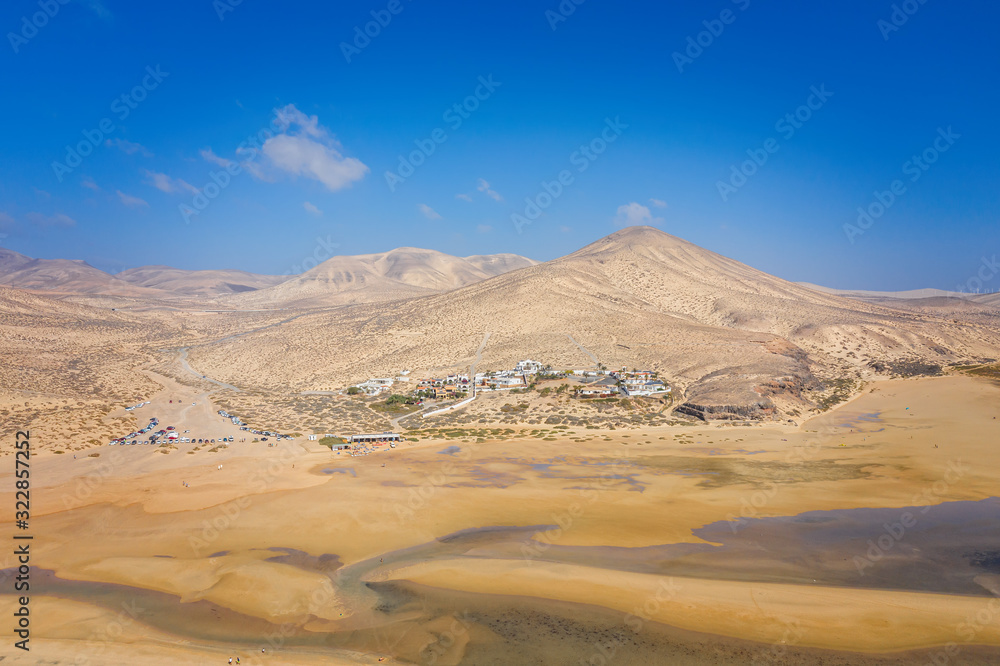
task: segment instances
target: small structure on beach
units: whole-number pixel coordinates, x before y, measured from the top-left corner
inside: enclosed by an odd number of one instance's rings
[[[385,432],[381,433],[369,434],[362,434],[352,435],[348,437],[348,441],[353,444],[364,443],[397,443],[401,441],[401,435],[398,433]]]

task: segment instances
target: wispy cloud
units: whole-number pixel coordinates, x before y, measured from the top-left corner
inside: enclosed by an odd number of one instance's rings
[[[427,219],[434,220],[439,220],[443,217],[435,211],[429,206],[426,204],[421,203],[416,206],[420,211]]]
[[[145,170],[146,178],[145,182],[166,193],[174,193],[180,191],[186,191],[192,194],[198,194],[199,190],[194,186],[181,179],[175,179],[164,173],[154,172],[149,170]]]
[[[148,206],[148,203],[143,199],[126,194],[120,190],[115,191],[123,204],[129,207],[139,207]]]
[[[620,206],[614,219],[615,226],[622,227],[641,225],[655,226],[664,222],[663,218],[654,217],[649,208],[638,203],[634,202]]]
[[[141,144],[118,138],[106,140],[105,144],[109,147],[117,147],[125,153],[130,155],[138,153],[145,157],[152,157],[153,155],[148,149],[141,145]]]
[[[81,186],[85,187],[94,191],[99,191],[101,189],[91,177],[84,177],[81,182]]]
[[[664,201],[656,198],[652,198],[648,201],[655,207],[660,208],[666,208],[668,204]]]
[[[99,17],[105,21],[109,20],[113,17],[112,14],[104,5],[100,0],[83,0],[83,4],[84,4]]]
[[[4,230],[8,231],[13,229],[16,225],[14,218],[5,212],[0,211],[0,230]]]
[[[308,212],[315,215],[320,216],[324,213],[316,206],[310,202],[307,201],[303,203],[303,208]]]
[[[567,233],[571,232],[571,228],[568,226],[563,225],[559,227],[559,231],[563,233]]]
[[[482,224],[478,224],[477,227],[477,231],[482,234],[490,233],[493,229],[492,225]]]
[[[478,178],[477,190],[484,193],[491,198],[498,202],[503,201],[503,197],[499,193],[492,189],[489,182],[482,178]]]
[[[200,156],[207,161],[222,167],[225,168],[233,164],[233,161],[219,156],[215,154],[211,147],[200,150]]]
[[[344,156],[341,152],[343,148],[332,133],[318,122],[318,116],[308,116],[290,104],[279,111],[280,116],[288,123],[285,131],[267,140],[263,146],[263,152],[275,167],[296,176],[301,176],[321,182],[331,191],[343,189],[364,178],[370,169],[358,159]]]
[[[40,213],[32,212],[27,214],[26,218],[32,224],[38,227],[70,227],[76,225],[76,221],[67,215],[60,213],[50,216],[46,216]]]
[[[463,193],[455,194],[455,198],[461,200],[471,203],[473,200],[471,196],[467,194]]]
[[[51,194],[49,192],[40,189],[36,187],[32,187],[34,193],[40,197],[46,198],[50,198]]]

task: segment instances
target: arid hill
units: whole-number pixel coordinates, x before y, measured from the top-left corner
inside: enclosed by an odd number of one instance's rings
[[[899,291],[849,290],[832,288],[803,282],[798,284],[814,290],[829,294],[875,302],[887,300],[910,300],[934,298],[965,298],[973,295],[938,289],[929,288]]]
[[[285,276],[261,275],[238,270],[225,269],[221,270],[186,270],[165,266],[145,266],[125,270],[119,273],[115,277],[135,285],[162,290],[173,294],[197,297],[209,297],[246,292],[268,287],[289,279]]]
[[[461,258],[430,250],[402,248],[379,254],[335,257],[299,276],[264,275],[229,269],[209,270],[187,270],[164,266],[142,266],[111,275],[79,260],[53,259],[35,259],[0,247],[0,285],[54,293],[64,296],[101,296],[142,299],[160,302],[178,300],[191,304],[200,301],[226,305],[237,309],[251,307],[310,307],[392,300],[446,291],[537,263],[514,254],[480,255]]]
[[[558,367],[643,366],[659,371],[683,390],[691,404],[737,413],[771,410],[771,397],[797,402],[803,389],[821,389],[828,380],[869,376],[995,356],[1000,343],[998,330],[922,312],[906,312],[824,293],[767,274],[647,226],[621,230],[570,255],[440,294],[391,303],[360,304],[301,316],[286,324],[192,350],[192,361],[200,370],[237,385],[286,387],[299,390],[336,388],[372,376],[386,376],[406,367],[422,374],[469,368],[486,333],[490,334],[478,369],[510,367],[515,360],[529,356]]]
[[[403,247],[383,253],[352,256],[336,256],[306,272],[270,288],[233,297],[226,302],[239,307],[310,307],[396,300],[456,289],[506,272],[535,264],[532,260],[512,254],[483,255],[461,258],[430,250]]]
[[[161,293],[123,281],[82,261],[61,259],[34,259],[6,249],[0,249],[0,285],[21,289],[50,291],[66,294],[102,294],[118,296],[145,297],[155,298],[164,296]]]
[[[982,322],[988,325],[995,322],[1000,313],[1000,294],[979,294],[947,291],[936,289],[924,289],[890,292],[863,290],[839,290],[806,283],[799,284],[822,293],[831,294],[901,310],[931,313],[946,317],[951,315],[960,316],[967,320]]]

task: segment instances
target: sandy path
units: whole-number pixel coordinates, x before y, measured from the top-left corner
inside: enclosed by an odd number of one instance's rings
[[[599,359],[592,353],[575,340],[571,335],[567,334],[567,338],[575,345],[577,346],[579,350],[588,356],[593,362],[596,370],[599,364]]]
[[[198,378],[212,383],[220,387],[238,392],[241,390],[237,387],[232,385],[203,375],[192,368],[189,364],[187,358],[189,347],[185,347],[178,350],[178,360],[182,369]]]
[[[482,360],[482,353],[492,333],[490,332],[486,332],[475,354],[475,359],[470,368],[469,373],[469,377],[470,381],[474,381],[476,372],[476,368]]]

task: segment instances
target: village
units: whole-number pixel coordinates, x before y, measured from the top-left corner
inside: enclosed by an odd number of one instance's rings
[[[451,374],[441,378],[429,378],[418,380],[410,391],[410,395],[415,398],[436,400],[474,397],[477,392],[526,389],[538,380],[569,379],[580,383],[573,394],[580,398],[606,398],[620,395],[624,397],[661,395],[671,393],[671,388],[658,378],[656,372],[623,367],[617,371],[610,371],[601,366],[596,370],[553,370],[551,366],[529,359],[518,361],[513,369],[478,373],[470,379],[469,374]],[[395,386],[411,384],[410,370],[403,370],[395,378],[372,378],[348,388],[346,394],[351,395],[363,394],[372,397],[391,392]]]
[[[569,395],[580,400],[670,395],[672,389],[652,371],[622,367],[618,370],[609,370],[599,364],[596,369],[568,369],[556,370],[550,365],[531,359],[517,361],[513,368],[469,374],[449,374],[443,377],[412,378],[410,370],[403,370],[392,378],[373,378],[349,387],[339,393],[349,396],[388,397],[384,404],[407,406],[411,409],[423,407],[419,412],[426,417],[462,408],[482,393],[507,391],[520,392],[531,390],[538,382],[564,380],[574,387]],[[219,408],[217,416],[248,435],[243,437],[217,433],[213,436],[199,436],[171,425],[163,427],[155,416],[143,427],[110,441],[109,445],[132,445],[163,446],[173,444],[207,444],[225,447],[234,442],[263,442],[272,447],[283,441],[300,437],[300,433],[288,434],[247,424],[242,417]],[[333,453],[354,456],[367,455],[395,448],[404,439],[400,433],[387,431],[372,433],[338,434],[329,433],[321,434],[313,432],[306,439],[329,447]],[[129,412],[149,404],[144,401],[124,409]]]

